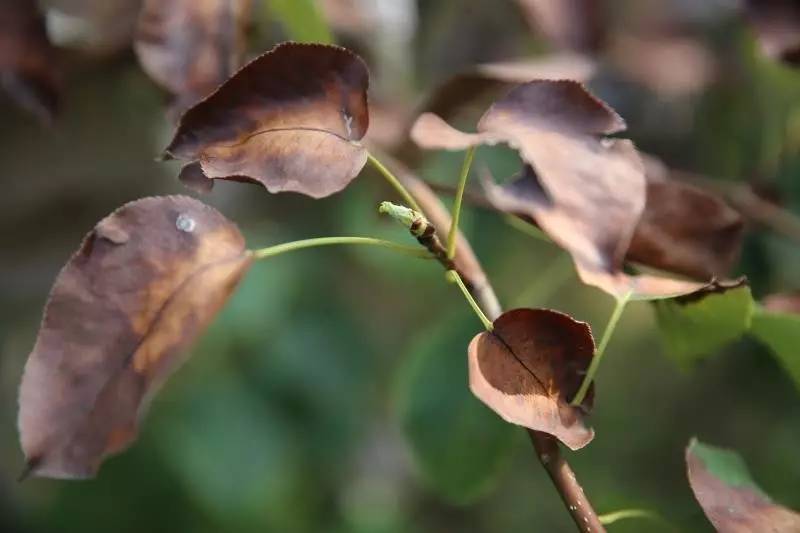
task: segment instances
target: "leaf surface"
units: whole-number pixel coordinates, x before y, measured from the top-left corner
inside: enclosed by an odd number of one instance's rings
[[[777,294],[771,295],[764,299],[763,306],[755,309],[752,320],[750,333],[771,349],[777,359],[793,380],[796,386],[800,391],[800,294],[794,293]]]
[[[191,108],[181,117],[177,131],[165,154],[198,165],[207,178],[257,182],[270,192],[295,191],[316,198],[325,197],[344,188],[357,176],[367,160],[367,152],[358,141],[365,135],[369,122],[367,103],[368,70],[359,57],[343,48],[323,45],[284,43],[250,62],[209,96]]]
[[[594,342],[588,325],[556,311],[541,309],[516,309],[502,314],[494,323],[494,331],[480,333],[474,337],[469,346],[469,380],[471,390],[477,397],[508,422],[553,435],[572,450],[580,449],[593,439],[594,432],[583,418],[592,405],[595,385],[590,386],[589,392],[580,407],[569,404],[579,387],[594,354]]]
[[[739,455],[732,451],[701,443],[693,438],[686,450],[686,458],[689,482],[696,498],[709,520],[719,533],[746,533],[757,532],[790,533],[800,531],[800,514],[773,502],[754,482],[744,462]]]
[[[26,364],[19,395],[19,434],[31,474],[62,478],[86,478],[94,475],[105,457],[125,449],[136,437],[139,420],[150,397],[169,374],[182,362],[179,356],[221,308],[252,261],[238,228],[215,210],[189,197],[172,196],[146,198],[125,205],[98,223],[57,277],[49,298],[35,345]]]
[[[654,302],[658,326],[666,352],[680,363],[686,365],[711,354],[725,345],[739,338],[750,328],[754,305],[749,286],[744,278],[730,282],[713,282],[697,291],[674,299]]]

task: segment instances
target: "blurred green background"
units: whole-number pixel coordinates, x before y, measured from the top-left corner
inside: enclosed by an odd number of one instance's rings
[[[569,518],[521,430],[506,425],[468,393],[466,381],[466,345],[482,327],[437,265],[370,249],[330,248],[286,254],[257,264],[211,328],[192,350],[192,357],[155,399],[136,445],[106,463],[95,481],[69,482],[35,479],[16,484],[23,462],[16,430],[16,393],[24,362],[33,344],[48,290],[59,269],[95,222],[123,203],[147,195],[182,193],[175,165],[154,162],[173,130],[165,114],[166,96],[144,75],[131,51],[124,48],[114,53],[63,52],[67,70],[61,115],[48,127],[0,99],[0,153],[3,187],[0,197],[0,520],[0,532],[276,531],[345,533],[573,531]],[[626,310],[599,374],[593,423],[598,435],[586,449],[567,455],[599,513],[632,507],[653,510],[672,525],[630,519],[610,525],[610,531],[711,531],[686,482],[683,452],[691,436],[740,451],[760,485],[779,502],[800,509],[800,414],[798,389],[767,350],[754,340],[742,339],[687,370],[663,354],[650,304],[634,303]],[[598,67],[589,88],[616,108],[630,125],[625,135],[674,166],[724,180],[747,182],[794,213],[800,212],[800,72],[763,57],[733,1],[608,1],[603,8],[604,47],[592,49]],[[518,3],[507,0],[255,2],[249,52],[256,54],[287,38],[315,40],[331,37],[360,51],[372,68],[373,99],[409,112],[438,83],[475,63],[521,57],[548,57],[560,44],[528,24]],[[240,225],[253,248],[308,237],[345,234],[378,235],[412,243],[404,230],[377,216],[377,202],[396,197],[368,168],[346,191],[320,201],[289,194],[271,195],[251,185],[221,183],[204,199]],[[614,304],[609,297],[578,282],[564,252],[516,231],[495,214],[467,208],[463,225],[506,307],[526,305],[561,309],[601,330]],[[749,276],[755,295],[800,288],[800,246],[766,229],[749,226],[738,272]],[[454,185],[461,155],[426,154],[415,167],[428,180]],[[508,151],[480,149],[477,164],[489,164],[498,176],[510,173],[518,163]],[[669,55],[630,40],[659,42],[680,37],[687,46]]]

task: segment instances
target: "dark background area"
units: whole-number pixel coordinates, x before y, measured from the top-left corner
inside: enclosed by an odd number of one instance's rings
[[[222,313],[191,351],[192,357],[155,399],[136,445],[106,463],[96,480],[81,482],[44,480],[14,481],[24,465],[16,430],[17,388],[53,278],[95,222],[123,203],[143,196],[187,192],[176,180],[177,165],[155,161],[172,134],[162,91],[144,75],[132,52],[124,47],[113,53],[94,54],[75,49],[63,51],[66,68],[61,115],[47,128],[5,99],[0,100],[0,394],[0,524],[2,532],[187,531],[463,532],[572,531],[570,520],[520,428],[507,427],[467,392],[465,346],[481,326],[437,266],[377,250],[333,247],[284,255],[256,264]],[[797,387],[765,348],[747,337],[687,370],[663,355],[650,303],[634,303],[626,310],[599,374],[592,423],[598,433],[589,447],[567,456],[600,514],[630,507],[653,510],[681,531],[711,531],[686,482],[683,448],[692,436],[740,451],[760,485],[781,504],[800,509],[800,413]],[[730,182],[748,182],[787,209],[800,214],[800,72],[764,57],[733,1],[607,1],[602,18],[606,36],[589,87],[628,120],[627,136],[671,165]],[[329,1],[324,11],[338,41],[356,48],[372,67],[373,100],[411,109],[438,83],[475,63],[519,57],[547,57],[559,47],[529,25],[517,3],[504,0],[393,1],[348,3],[345,21],[368,20],[363,27],[345,27]],[[369,167],[346,191],[320,201],[290,194],[271,195],[256,186],[222,182],[204,199],[240,225],[252,247],[324,235],[377,235],[412,243],[403,229],[377,216],[377,204],[394,194]],[[601,330],[614,304],[610,297],[577,281],[565,252],[518,232],[492,212],[467,208],[463,225],[506,307],[537,306],[563,310]],[[800,288],[800,247],[768,229],[749,226],[738,273],[748,275],[755,295]],[[289,24],[257,0],[248,48],[254,56],[293,34]],[[425,154],[416,169],[430,181],[456,184],[461,154]],[[439,438],[441,480],[426,474],[405,435],[411,431]],[[474,464],[497,460],[496,474],[471,495],[457,495]],[[510,152],[482,148],[477,155],[501,176],[517,164]],[[629,519],[610,526],[611,531],[655,531],[663,525]],[[420,397],[432,410],[412,427],[402,422]],[[485,426],[485,440],[464,439],[459,423]],[[680,38],[684,46],[669,50],[664,42]]]

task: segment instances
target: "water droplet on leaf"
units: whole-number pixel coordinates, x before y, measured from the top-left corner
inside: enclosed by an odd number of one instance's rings
[[[176,220],[176,227],[181,231],[189,233],[193,232],[196,226],[196,221],[188,215],[184,214],[180,214]]]

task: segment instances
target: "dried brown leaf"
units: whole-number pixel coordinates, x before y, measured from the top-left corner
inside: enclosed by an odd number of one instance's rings
[[[176,106],[182,110],[209,94],[240,67],[245,47],[245,28],[250,10],[251,0],[174,0],[167,2],[160,0],[145,0],[139,17],[135,38],[134,47],[143,69],[158,83],[177,97]]]
[[[750,533],[759,532],[782,533],[797,533],[800,529],[800,514],[773,502],[752,480],[746,466],[739,456],[733,452],[702,444],[693,439],[686,451],[686,458],[689,482],[696,498],[709,520],[719,533]]]
[[[208,97],[191,108],[181,118],[176,134],[166,151],[166,155],[190,162],[198,161],[208,179],[229,179],[258,182],[271,192],[294,191],[318,198],[330,195],[344,188],[362,170],[368,154],[358,141],[365,135],[369,121],[367,105],[368,71],[359,57],[343,48],[316,44],[284,43],[250,62]]]
[[[741,215],[716,195],[693,186],[673,180],[648,182],[646,207],[634,233],[626,259],[662,270],[702,280],[727,276],[738,259],[742,241],[744,224]]]
[[[593,356],[594,344],[589,326],[559,312],[541,309],[516,309],[505,313],[495,320],[493,331],[480,333],[471,342],[468,349],[470,388],[476,396],[508,422],[553,435],[573,450],[581,448],[592,440],[595,432],[585,423],[584,414],[591,406],[594,392],[594,384],[581,407],[573,406],[568,403],[577,391]]]
[[[458,150],[479,144],[507,143],[518,150],[523,160],[535,170],[536,178],[541,187],[537,203],[537,221],[552,238],[576,257],[576,261],[599,265],[605,269],[612,269],[620,265],[645,202],[645,183],[642,165],[630,141],[603,139],[601,135],[617,132],[625,128],[622,119],[607,106],[592,96],[577,82],[539,80],[521,85],[493,104],[478,123],[476,134],[465,133],[454,129],[433,114],[423,114],[412,129],[411,136],[421,147]]]
[[[139,422],[148,400],[165,378],[183,361],[177,355],[207,326],[251,264],[251,259],[238,228],[215,210],[193,199],[180,196],[148,198],[129,203],[99,222],[55,280],[35,345],[26,365],[19,393],[19,425],[22,447],[32,474],[60,478],[93,477],[105,457],[125,449],[135,438]]]
[[[30,0],[0,0],[0,84],[19,105],[27,109],[45,122],[51,121],[57,110],[59,87],[56,53],[48,39],[43,16],[39,13],[36,3]]]
[[[629,293],[633,299],[665,298],[685,294],[700,288],[703,284],[648,274],[630,275],[618,267],[608,268],[605,264],[594,261],[586,261],[573,254],[578,275],[584,283],[597,287],[617,297],[621,297]],[[536,174],[528,166],[521,177],[503,186],[496,185],[489,179],[484,180],[487,201],[496,209],[516,215],[530,223],[536,224],[546,210],[551,208],[551,202],[541,185]],[[647,251],[642,245],[665,242],[655,238],[663,236],[652,230],[644,236],[651,240],[641,240],[640,251]],[[581,216],[578,214],[570,215],[568,211],[566,216]],[[659,266],[665,266],[665,259]],[[631,259],[629,249],[627,259]]]
[[[603,135],[621,131],[626,126],[620,117],[576,82],[539,80],[519,86],[494,104],[479,121],[476,134],[465,133],[455,129],[435,115],[427,113],[420,116],[411,133],[415,142],[425,148],[460,150],[479,144],[507,143],[518,151],[526,165],[523,177],[510,185],[502,187],[487,183],[487,198],[497,209],[522,215],[533,220],[558,244],[571,252],[582,280],[618,297],[633,291],[634,297],[649,298],[666,297],[693,291],[701,285],[647,275],[632,277],[622,271],[623,260],[645,205],[646,184],[643,165],[638,153],[629,141],[621,139],[605,139]]]

